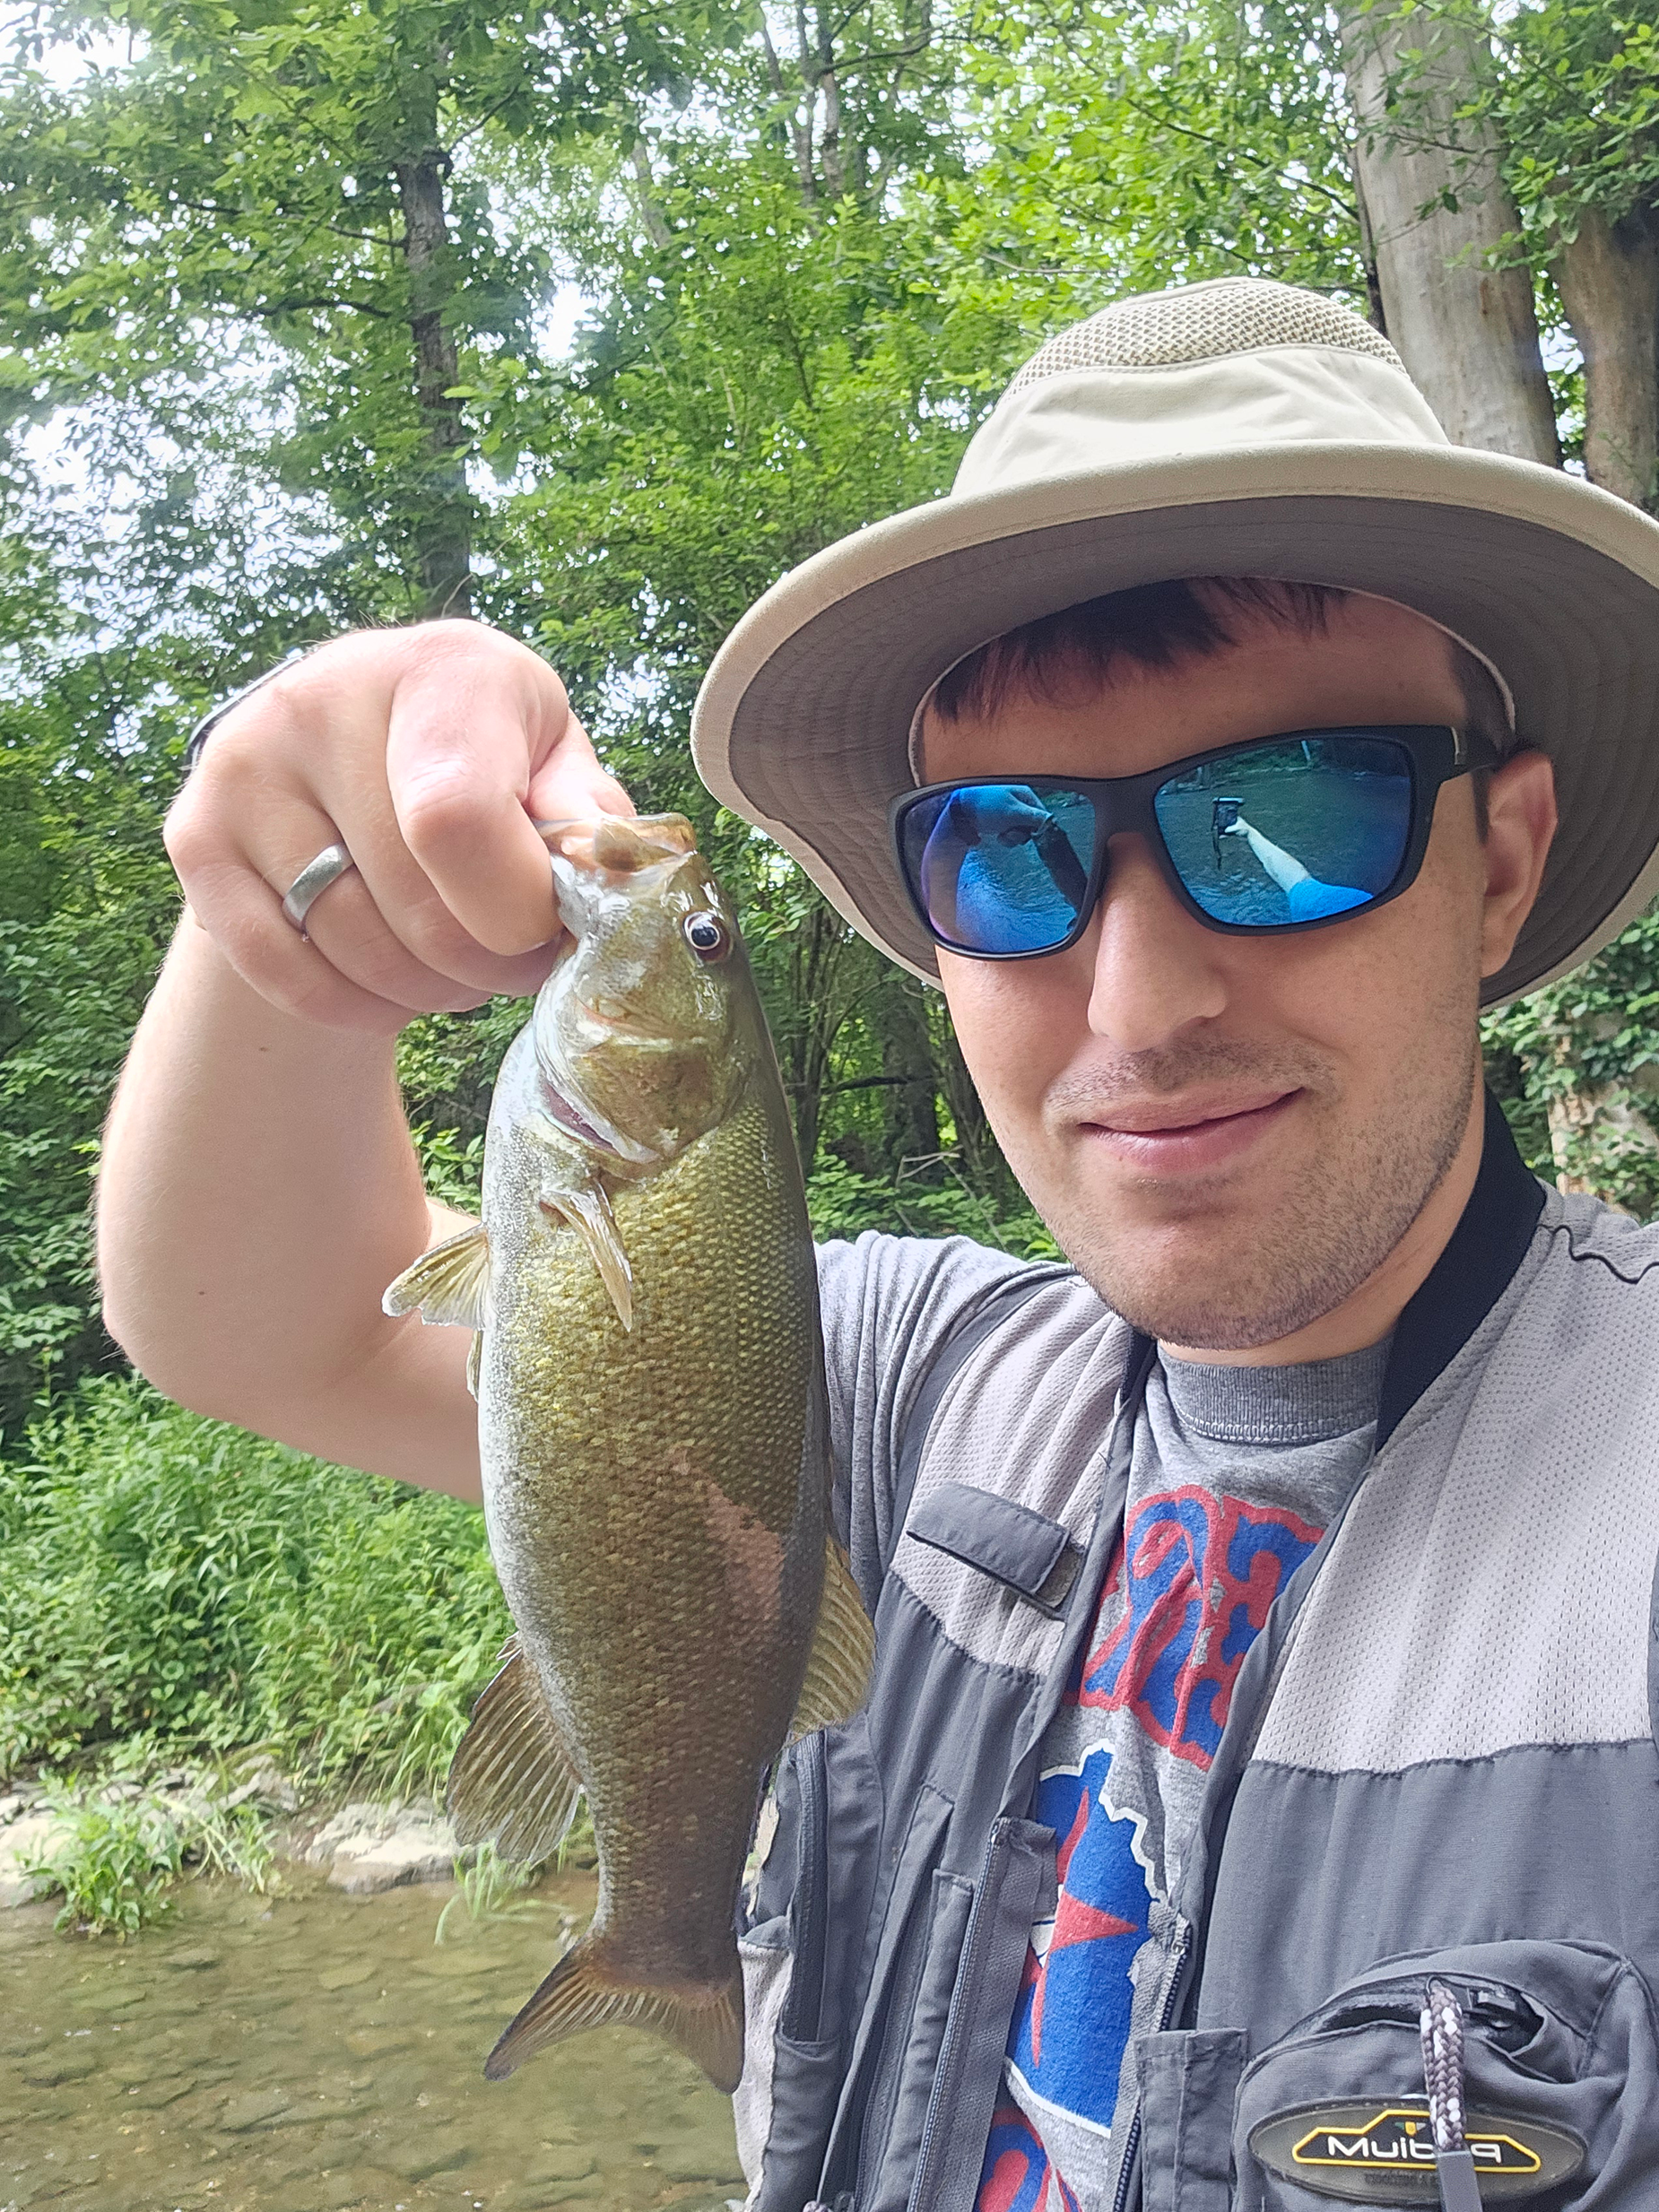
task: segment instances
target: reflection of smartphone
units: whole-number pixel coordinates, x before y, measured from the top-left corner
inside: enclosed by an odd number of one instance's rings
[[[1240,797],[1220,796],[1213,800],[1212,816],[1212,847],[1217,863],[1220,862],[1222,852],[1221,838],[1230,830],[1241,810],[1243,802]]]

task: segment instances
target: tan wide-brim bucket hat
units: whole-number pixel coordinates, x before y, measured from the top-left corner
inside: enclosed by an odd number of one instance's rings
[[[1122,301],[1051,339],[1020,372],[970,444],[951,494],[835,543],[781,579],[738,624],[710,668],[693,716],[694,757],[713,794],[778,840],[853,925],[916,975],[937,976],[932,945],[910,910],[888,841],[886,803],[913,782],[907,749],[916,708],[936,680],[968,651],[1012,627],[1094,596],[1158,580],[1234,574],[1340,586],[1404,603],[1457,635],[1499,670],[1515,698],[1518,738],[1554,760],[1561,820],[1537,906],[1486,1000],[1494,1003],[1569,970],[1607,942],[1659,889],[1659,523],[1563,471],[1451,445],[1389,343],[1367,322],[1321,296],[1263,280],[1223,280]]]

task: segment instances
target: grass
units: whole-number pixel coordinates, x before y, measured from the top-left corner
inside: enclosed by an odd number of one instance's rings
[[[117,1746],[127,1770],[214,1758],[256,1743],[310,1795],[350,1785],[404,1797],[439,1788],[455,1744],[510,1625],[490,1561],[480,1513],[459,1502],[325,1464],[172,1406],[135,1378],[93,1379],[35,1422],[0,1465],[0,1776],[30,1766],[75,1780],[104,1770]],[[143,1836],[120,1828],[106,1843],[136,1861]]]
[[[52,1846],[24,1867],[43,1891],[64,1896],[56,1925],[87,1934],[112,1934],[123,1940],[170,1909],[169,1890],[187,1863],[234,1877],[261,1893],[267,1887],[273,1857],[259,1817],[250,1805],[228,1806],[214,1777],[200,1776],[181,1795],[116,1783],[48,1791],[41,1803],[58,1822]]]
[[[502,1859],[492,1842],[486,1842],[471,1853],[467,1861],[456,1866],[456,1891],[444,1904],[436,1925],[434,1942],[440,1945],[445,1942],[453,1919],[457,1927],[466,1922],[493,1920],[541,1907],[523,1894],[539,1879],[542,1867]]]

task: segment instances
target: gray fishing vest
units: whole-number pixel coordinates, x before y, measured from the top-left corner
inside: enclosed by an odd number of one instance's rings
[[[1318,1546],[1279,1595],[1239,1673],[1176,1905],[1182,1925],[1154,2033],[1138,2047],[1141,2097],[1118,2212],[1313,2212],[1339,2201],[1434,2205],[1418,2018],[1431,1979],[1448,1985],[1464,2010],[1469,2136],[1490,2194],[1555,2208],[1659,2208],[1659,1757],[1655,1739],[1659,1534],[1659,1232],[1533,1180],[1490,1103],[1482,1168],[1457,1231],[1395,1331],[1371,1463]],[[752,2212],[972,2212],[1031,1924],[1055,1904],[1055,1834],[1029,1819],[1041,1740],[1093,1621],[1123,1520],[1134,1414],[1152,1349],[1061,1267],[1032,1267],[995,1288],[935,1358],[908,1420],[892,1495],[845,1499],[846,1537],[878,1631],[875,1681],[860,1717],[795,1746],[777,1780],[777,1820],[742,1935],[750,2040],[736,2112]]]

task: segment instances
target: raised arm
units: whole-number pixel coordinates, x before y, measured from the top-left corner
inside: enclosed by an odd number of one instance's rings
[[[217,727],[167,824],[167,841],[188,901],[161,980],[138,1028],[108,1126],[99,1193],[99,1252],[108,1325],[143,1372],[178,1401],[343,1462],[476,1497],[474,1409],[464,1385],[466,1332],[385,1319],[378,1304],[385,1285],[448,1224],[425,1200],[395,1082],[395,1038],[415,1014],[534,990],[549,967],[559,933],[547,855],[533,821],[632,809],[599,765],[553,672],[521,645],[473,623],[345,637],[308,656],[245,701]],[[281,914],[281,898],[308,860],[338,840],[357,863],[317,899],[303,938]]]

